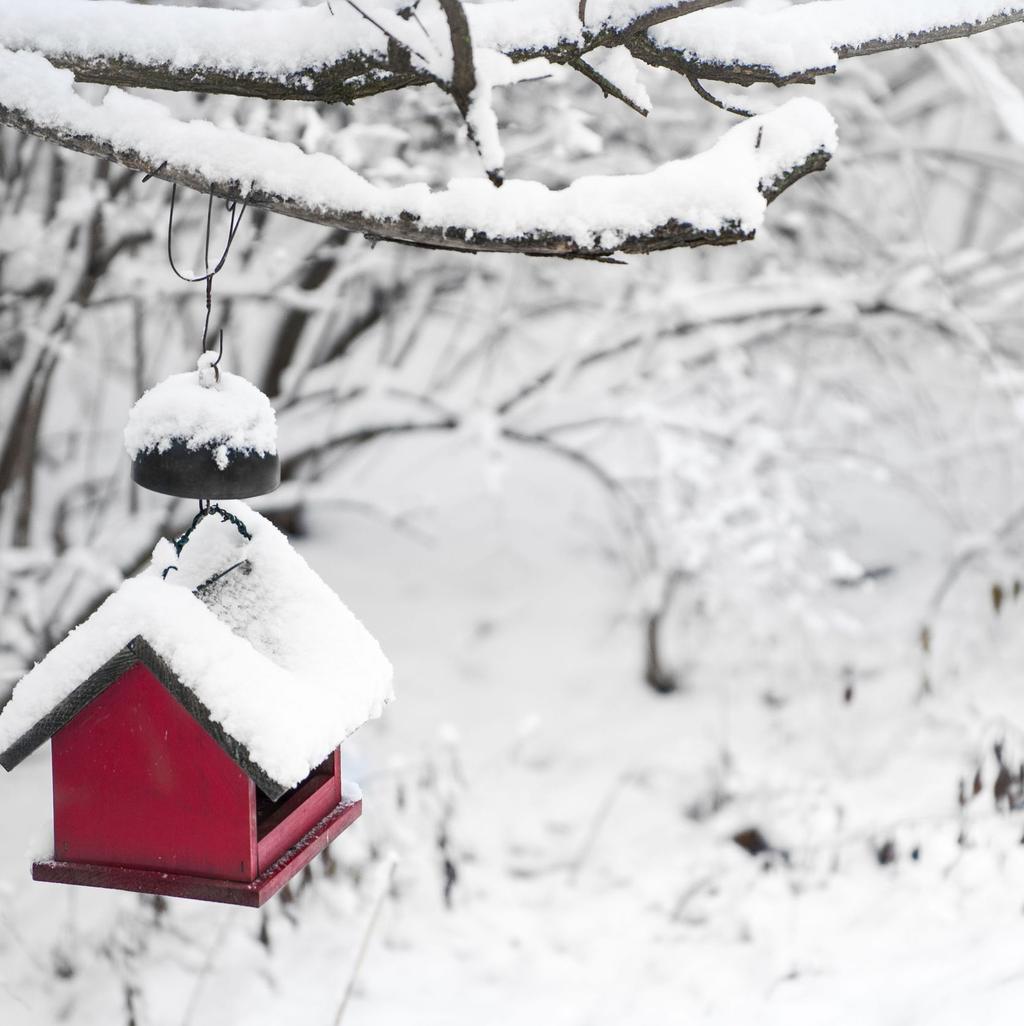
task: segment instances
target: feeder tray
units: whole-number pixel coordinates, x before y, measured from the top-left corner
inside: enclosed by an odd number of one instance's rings
[[[151,491],[185,498],[208,499],[241,499],[273,492],[280,484],[280,462],[277,453],[260,453],[228,449],[221,454],[221,463],[226,454],[227,463],[221,470],[217,458],[219,446],[203,446],[190,449],[183,441],[175,440],[165,450],[153,449],[138,453],[132,463],[132,478],[135,483]]]

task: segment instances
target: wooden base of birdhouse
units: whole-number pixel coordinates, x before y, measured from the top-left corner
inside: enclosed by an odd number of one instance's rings
[[[38,861],[33,864],[32,877],[38,881],[115,889],[133,892],[196,899],[259,908],[279,891],[332,841],[361,815],[362,800],[339,803],[288,851],[252,882],[233,881],[126,867],[51,860]]]

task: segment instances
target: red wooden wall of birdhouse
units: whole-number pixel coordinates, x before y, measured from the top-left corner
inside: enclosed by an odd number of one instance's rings
[[[251,881],[257,872],[256,786],[145,666],[135,664],[53,737],[52,743],[55,859],[65,861],[127,866],[239,881]]]

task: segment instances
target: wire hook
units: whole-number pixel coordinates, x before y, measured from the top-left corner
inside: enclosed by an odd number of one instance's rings
[[[213,279],[225,264],[247,207],[247,198],[242,200],[240,208],[238,199],[227,198],[225,202],[229,218],[227,237],[219,259],[211,270],[210,261],[214,193],[210,192],[208,198],[204,246],[204,274],[195,276],[182,273],[175,262],[173,250],[173,235],[177,185],[176,181],[172,186],[168,218],[167,241],[167,256],[171,269],[178,278],[187,283],[205,282],[206,310],[202,338],[202,353],[207,352],[207,343],[212,307]],[[218,381],[221,373],[217,367],[223,355],[223,330],[221,330],[218,360],[213,365]]]
[[[209,265],[209,252],[212,230],[212,216],[213,192],[209,194],[205,236],[204,257],[205,274],[193,276],[182,273],[175,262],[173,252],[173,231],[177,184],[172,182],[172,189],[168,220],[167,248],[168,260],[172,270],[179,279],[188,283],[208,282],[223,268],[230,251],[247,206],[247,199],[243,200],[239,210],[237,200],[231,199],[226,200],[226,208],[229,214],[229,225],[226,241],[220,257],[212,269]]]
[[[209,499],[199,499],[199,513],[194,517],[190,527],[172,542],[176,556],[180,557],[183,550],[190,540],[193,533],[201,521],[213,514],[218,514],[223,522],[232,524],[245,541],[252,541],[252,535],[243,521],[237,516],[221,507]],[[171,564],[163,569],[161,576],[165,580],[170,572],[180,570],[176,564]],[[236,563],[221,574],[217,575],[204,583],[208,585],[242,564]]]
[[[215,382],[220,382],[220,376],[219,365],[223,357],[224,347],[224,332],[222,327],[219,333],[219,341],[218,354],[216,360],[209,365],[214,372]],[[207,351],[204,348],[204,353]]]

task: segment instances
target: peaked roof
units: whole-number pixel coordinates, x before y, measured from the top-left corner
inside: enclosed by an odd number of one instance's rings
[[[75,629],[20,681],[0,717],[0,764],[10,770],[84,708],[134,663],[143,662],[268,796],[275,799],[305,778],[341,741],[369,719],[378,716],[392,696],[392,669],[377,642],[272,524],[240,502],[226,502],[219,505],[242,520],[253,537],[248,541],[214,514],[200,522],[179,557],[169,542],[158,543],[149,569],[123,583],[84,624]]]

